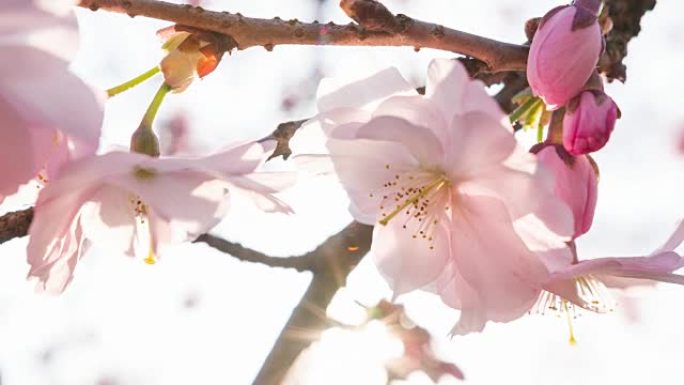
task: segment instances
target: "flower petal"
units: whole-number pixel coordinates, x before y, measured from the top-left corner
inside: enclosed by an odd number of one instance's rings
[[[27,123],[8,102],[0,94],[0,116],[2,116],[2,123],[0,126],[0,134],[3,138],[0,142],[0,197],[3,195],[10,195],[17,191],[18,187],[32,178],[36,176],[39,166],[35,163],[33,148],[30,144],[32,139],[30,127]]]
[[[517,318],[527,311],[535,302],[548,273],[545,267],[536,255],[528,249],[514,230],[512,221],[503,202],[489,197],[471,197],[463,195],[455,198],[451,234],[452,257],[463,278],[479,295],[479,301],[473,311],[482,311],[488,319],[499,322],[506,322]]]
[[[451,121],[455,115],[461,115],[471,112],[480,112],[491,117],[494,121],[505,122],[506,117],[492,97],[486,93],[483,83],[471,80],[462,64],[455,60],[441,59],[435,59],[429,64],[427,78],[426,91],[425,95],[438,106],[447,122]]]
[[[369,77],[347,84],[339,84],[335,79],[324,79],[320,82],[317,94],[318,106],[318,111],[327,111],[342,107],[351,107],[362,108],[366,106],[378,103],[387,97],[397,93],[411,93],[415,94],[415,90],[409,85],[396,68],[388,68]]]
[[[18,46],[3,46],[3,55],[13,59],[0,61],[0,97],[10,102],[21,116],[34,127],[61,131],[69,137],[79,140],[89,148],[89,153],[94,153],[99,143],[100,129],[103,117],[102,104],[90,88],[80,79],[69,71],[66,62],[35,48]]]
[[[406,293],[424,286],[439,276],[449,258],[449,237],[446,225],[447,220],[444,214],[438,224],[430,228],[430,232],[422,235],[424,224],[411,216],[402,213],[384,225],[378,225],[374,228],[373,237],[373,249],[372,253],[379,270],[385,276],[396,296]]]
[[[445,165],[455,180],[467,179],[475,176],[488,167],[502,163],[517,149],[517,143],[512,133],[498,121],[491,116],[480,112],[468,112],[462,115],[455,115],[450,124],[449,131],[451,135],[450,141],[445,148],[447,155]]]
[[[127,191],[114,186],[104,185],[92,194],[89,199],[82,207],[80,218],[84,234],[88,239],[99,246],[103,246],[115,252],[125,252],[132,255],[134,245],[133,245],[136,229],[136,202],[139,198]]]
[[[396,142],[405,146],[417,160],[421,163],[422,167],[435,167],[440,165],[443,159],[444,151],[439,140],[429,128],[421,126],[417,126],[403,119],[389,116],[382,116],[371,119],[371,121],[359,128],[356,134],[357,138]]]
[[[389,98],[379,105],[372,115],[373,117],[388,116],[404,119],[414,125],[429,128],[441,142],[445,142],[448,136],[447,131],[447,124],[450,122],[446,120],[437,106],[431,100],[420,95],[414,96],[394,96]]]
[[[341,182],[349,194],[351,200],[356,207],[365,209],[362,216],[354,218],[364,223],[373,224],[366,219],[377,218],[380,205],[379,197],[374,195],[387,182],[395,179],[396,174],[409,170],[417,169],[417,161],[409,153],[404,146],[399,143],[364,139],[346,140],[329,139],[327,143],[331,153],[336,172]]]

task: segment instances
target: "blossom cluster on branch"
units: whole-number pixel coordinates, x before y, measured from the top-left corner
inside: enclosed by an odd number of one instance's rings
[[[502,43],[395,15],[375,0],[342,0],[340,6],[358,24],[328,40],[331,44],[405,45],[406,39],[426,43],[426,31],[431,30],[433,47],[471,55],[468,68],[460,60],[436,58],[430,64],[420,93],[393,67],[350,84],[322,81],[317,96],[318,113],[308,120],[292,122],[287,135],[229,144],[216,153],[185,157],[164,153],[155,130],[155,116],[168,93],[180,93],[217,69],[225,52],[258,44],[306,43],[314,27],[294,23],[296,40],[279,21],[267,25],[257,19],[243,20],[243,27],[203,28],[198,22],[177,24],[159,31],[166,54],[159,64],[141,75],[106,92],[93,89],[68,70],[68,61],[44,50],[33,36],[45,29],[60,28],[77,31],[69,0],[58,0],[47,10],[43,2],[15,1],[1,4],[0,35],[0,135],[0,199],[39,188],[28,236],[29,277],[38,280],[40,290],[62,293],[73,279],[78,262],[94,243],[120,254],[136,255],[148,263],[155,263],[169,244],[199,240],[214,245],[222,243],[206,233],[229,213],[229,204],[250,204],[268,212],[292,213],[279,194],[296,183],[296,173],[263,171],[264,162],[276,155],[293,155],[293,163],[304,173],[337,178],[348,194],[351,214],[359,224],[374,226],[369,252],[396,296],[418,290],[434,293],[448,306],[461,311],[452,334],[480,333],[488,322],[509,322],[533,310],[570,313],[575,307],[601,313],[613,307],[608,291],[657,281],[684,284],[684,277],[673,273],[684,264],[676,249],[684,239],[683,221],[664,245],[647,256],[580,259],[574,240],[591,230],[598,193],[598,166],[589,154],[606,146],[620,113],[614,101],[604,93],[600,62],[610,27],[601,0],[577,0],[549,11],[542,19],[528,23],[529,48]],[[159,73],[164,79],[137,128],[132,131],[129,149],[98,153],[104,99],[116,96]],[[530,87],[513,97],[518,106],[509,116],[486,90],[485,83],[472,77],[485,72],[525,70]],[[193,13],[206,12],[150,0],[83,0],[81,6],[158,15],[165,9],[189,22]],[[528,150],[516,139],[514,126],[535,126],[539,131],[539,143]],[[317,267],[300,264],[308,258],[275,265],[320,273]],[[269,257],[252,254],[251,260],[268,264]]]

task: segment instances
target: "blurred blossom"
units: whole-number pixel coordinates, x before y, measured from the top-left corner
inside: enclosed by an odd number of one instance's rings
[[[7,195],[15,193],[20,186],[37,177],[43,184],[56,176],[63,165],[70,160],[94,153],[98,146],[103,115],[101,98],[68,68],[69,63],[40,49],[26,44],[25,37],[40,29],[67,25],[75,29],[73,15],[66,20],[62,17],[48,13],[28,1],[14,2],[0,4],[0,85],[0,115],[3,119],[0,134],[4,139],[0,143],[0,201]],[[21,26],[13,25],[17,19],[22,21]]]

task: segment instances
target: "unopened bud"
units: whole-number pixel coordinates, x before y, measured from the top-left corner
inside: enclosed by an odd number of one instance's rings
[[[556,109],[562,106],[579,93],[597,65],[603,45],[603,39],[597,17],[585,8],[577,6],[562,6],[553,9],[544,16],[541,21],[530,46],[527,69],[527,77],[534,94],[542,98],[549,109]]]
[[[558,199],[567,204],[573,213],[574,223],[573,239],[587,232],[591,227],[593,220],[597,199],[598,172],[589,156],[583,155],[575,157],[566,152],[562,146],[558,145],[547,144],[538,146],[535,151],[540,164],[554,175],[554,192]]]
[[[583,92],[568,105],[563,122],[563,144],[566,150],[574,155],[586,154],[601,149],[609,139],[619,115],[618,107],[610,97],[601,91],[588,90]]]

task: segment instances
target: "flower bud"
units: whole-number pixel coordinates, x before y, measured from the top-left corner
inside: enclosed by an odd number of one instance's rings
[[[603,38],[596,14],[584,6],[572,5],[558,7],[547,13],[542,19],[531,43],[528,59],[527,72],[527,77],[534,94],[542,98],[549,109],[556,109],[562,106],[579,93],[597,65],[603,46]]]
[[[562,146],[556,145],[543,144],[536,148],[537,158],[541,165],[553,174],[555,183],[554,192],[558,199],[566,203],[572,211],[574,220],[574,228],[573,239],[587,232],[592,225],[597,198],[598,173],[594,163],[589,156],[583,155],[575,157],[566,152]]]
[[[614,128],[616,119],[620,116],[618,107],[610,97],[601,91],[589,90],[583,92],[569,103],[563,121],[563,144],[566,150],[574,155],[586,154],[601,149],[607,142]]]
[[[164,46],[168,53],[161,61],[160,66],[166,82],[174,92],[183,92],[196,77],[202,78],[212,72],[217,67],[226,48],[224,43],[212,34],[204,32],[175,31],[169,36]]]

